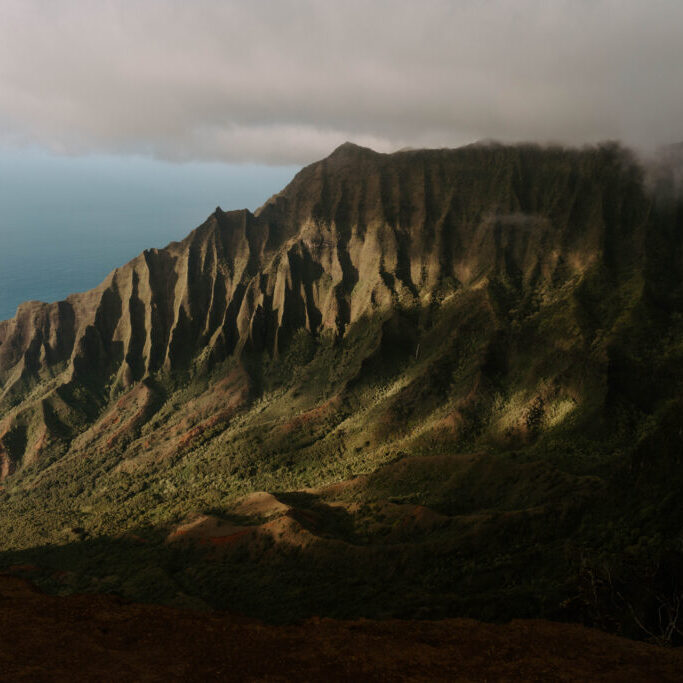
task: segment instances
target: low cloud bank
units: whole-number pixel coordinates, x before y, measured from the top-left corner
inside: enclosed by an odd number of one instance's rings
[[[405,146],[453,146],[484,138],[582,143],[614,137],[645,148],[683,139],[683,65],[679,55],[683,37],[683,4],[677,0],[616,0],[544,2],[540,0],[440,0],[325,3],[314,0],[265,0],[261,2],[152,0],[138,2],[70,0],[52,4],[43,0],[5,0],[0,7],[0,140],[6,144],[36,144],[62,153],[134,153],[174,160],[203,159],[273,163],[304,163],[323,156],[347,138],[385,152]]]

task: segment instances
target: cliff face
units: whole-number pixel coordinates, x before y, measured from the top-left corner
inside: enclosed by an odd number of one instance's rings
[[[36,461],[46,444],[74,437],[101,414],[115,395],[141,381],[261,350],[277,357],[301,328],[315,337],[343,337],[354,323],[392,309],[435,305],[454,292],[471,292],[497,281],[525,296],[542,291],[547,298],[578,282],[590,268],[603,268],[616,273],[640,267],[649,209],[638,171],[620,148],[606,147],[582,151],[528,147],[473,146],[456,150],[415,151],[385,155],[346,143],[329,157],[302,170],[288,186],[255,213],[217,210],[182,242],[147,251],[114,272],[97,288],[52,304],[32,302],[20,306],[15,317],[0,324],[0,476],[7,476],[19,463]]]
[[[98,287],[55,304],[26,303],[0,329],[0,563],[27,571],[55,591],[115,591],[130,598],[209,606],[285,621],[312,615],[426,617],[466,615],[496,619],[551,615],[673,643],[678,637],[662,617],[680,603],[680,493],[683,483],[683,206],[671,164],[644,171],[615,144],[583,149],[488,146],[381,154],[346,144],[327,158],[306,168],[257,212],[217,210],[183,241],[145,252],[112,274]]]

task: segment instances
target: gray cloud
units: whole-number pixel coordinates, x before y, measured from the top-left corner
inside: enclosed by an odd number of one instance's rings
[[[651,146],[683,139],[683,3],[678,0],[392,0],[359,1],[291,0],[253,1],[107,0],[0,0],[0,139],[6,143],[37,144],[67,154],[94,152],[146,154],[172,160],[205,159],[299,164],[321,157],[347,138],[383,151],[406,146],[454,146],[482,138],[580,143],[615,137],[638,146]]]

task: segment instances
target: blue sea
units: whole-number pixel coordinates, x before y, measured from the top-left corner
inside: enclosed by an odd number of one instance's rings
[[[183,238],[219,206],[226,210],[246,208],[253,210],[285,186],[300,168],[291,166],[238,165],[216,163],[170,163],[143,158],[98,156],[78,157],[59,156],[33,149],[0,149],[0,321],[14,316],[18,303],[29,300],[53,301],[62,299],[71,293],[90,289],[102,281],[111,270],[125,263],[146,248],[165,246],[168,242]]]

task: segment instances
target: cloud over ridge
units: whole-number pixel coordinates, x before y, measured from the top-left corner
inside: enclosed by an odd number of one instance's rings
[[[683,4],[676,0],[595,0],[560,0],[550,3],[539,0],[387,1],[264,0],[260,2],[155,0],[90,2],[86,0],[0,0],[0,142],[37,144],[62,153],[135,153],[173,160],[197,159],[301,164],[324,155],[347,138],[385,152],[404,146],[453,146],[488,137],[509,141],[534,139],[576,143],[615,137],[643,147],[683,140],[683,63],[679,57],[683,38]]]

